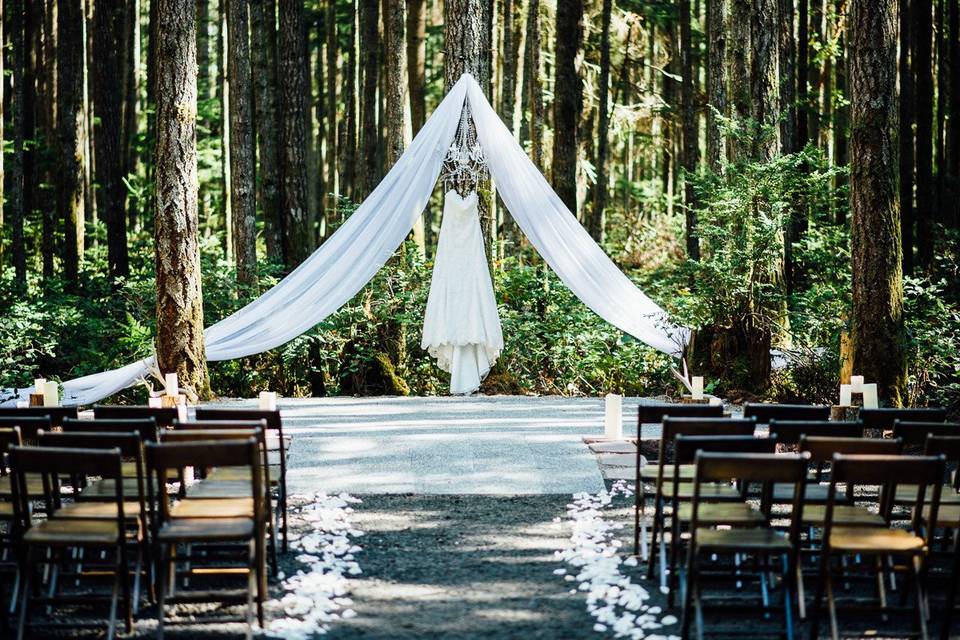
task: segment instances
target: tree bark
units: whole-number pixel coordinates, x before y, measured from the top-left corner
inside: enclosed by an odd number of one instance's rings
[[[97,120],[95,128],[96,177],[99,212],[106,226],[109,276],[114,279],[128,276],[127,226],[125,202],[125,187],[122,181],[124,157],[121,138],[123,130],[122,115],[121,71],[119,61],[119,52],[125,47],[123,42],[125,17],[124,4],[121,0],[98,0],[94,6],[94,48],[97,64],[93,70],[94,97]]]
[[[797,145],[799,149],[803,149],[809,141],[808,112],[809,97],[808,92],[809,40],[809,19],[808,12],[809,0],[798,0],[797,31],[796,97],[798,102],[796,123],[797,137]]]
[[[193,0],[157,0],[156,87],[157,109],[155,244],[156,250],[157,322],[156,354],[158,366],[162,372],[177,372],[182,385],[195,389],[201,399],[209,395],[203,331],[204,327],[198,238],[196,121],[197,117],[196,58],[196,27]]]
[[[264,236],[268,260],[284,264],[284,223],[280,193],[279,154],[278,143],[278,115],[276,94],[278,90],[277,63],[276,0],[254,0],[250,5],[251,31],[253,46],[255,116],[257,128],[257,140],[259,160],[259,190],[260,208],[264,223]]]
[[[26,258],[24,242],[24,223],[25,217],[24,204],[24,105],[25,101],[24,82],[25,49],[24,42],[24,9],[23,0],[9,0],[10,15],[12,78],[13,89],[11,99],[13,139],[9,180],[9,198],[11,218],[11,251],[16,283],[21,291],[26,290]]]
[[[386,92],[385,111],[387,137],[386,144],[386,170],[390,169],[402,154],[408,142],[409,130],[409,113],[407,101],[407,84],[408,80],[405,0],[384,0],[384,20],[386,39]]]
[[[312,230],[308,228],[307,203],[307,165],[306,161],[307,103],[308,85],[306,81],[308,65],[305,37],[303,0],[279,0],[279,15],[278,76],[280,87],[281,124],[279,137],[282,181],[281,199],[285,225],[284,243],[286,263],[289,268],[297,267],[313,249]]]
[[[232,220],[237,283],[246,295],[255,295],[258,289],[256,245],[255,156],[253,122],[252,83],[249,39],[249,0],[228,0],[228,47],[229,53],[228,68],[230,97],[229,104],[230,134],[231,194]]]
[[[412,130],[415,135],[426,121],[426,106],[425,102],[426,88],[425,68],[426,54],[426,11],[425,0],[407,0],[407,58]]]
[[[912,12],[911,3],[917,0],[900,0],[899,15],[900,38],[899,55],[899,82],[900,86],[899,107],[899,198],[902,244],[902,273],[909,275],[913,270],[913,234],[914,138],[913,132],[914,114],[914,81],[910,59],[912,48]]]
[[[356,53],[358,33],[356,0],[350,0],[350,8],[351,26],[347,40],[348,44],[343,74],[343,98],[345,114],[340,146],[341,150],[340,159],[340,182],[343,193],[348,197],[354,198],[356,194],[357,115],[357,58]]]
[[[779,53],[778,52],[779,25],[780,20],[778,0],[752,0],[751,31],[750,43],[752,54],[750,69],[750,76],[752,107],[752,118],[760,129],[754,142],[753,157],[759,160],[769,160],[776,156],[780,148],[777,122],[780,112],[778,68]]]
[[[5,85],[6,87],[4,57],[0,52],[0,234],[2,234],[5,228],[4,209],[3,211],[4,195],[5,169],[4,163],[5,137],[4,121],[5,113]],[[4,11],[3,2],[0,2],[0,46],[5,46],[6,42],[4,31]],[[4,238],[0,236],[0,277],[3,276],[5,265],[5,253]]]
[[[932,45],[932,0],[912,0],[913,22],[911,32],[913,43],[912,59],[915,79],[915,119],[916,206],[915,210],[916,230],[916,264],[923,270],[930,266],[933,256],[933,175],[932,167],[933,141],[933,98],[934,100]]]
[[[197,55],[198,77],[198,99],[202,101],[211,99],[213,94],[213,76],[209,46],[210,4],[211,0],[196,0],[197,30]]]
[[[603,241],[605,222],[604,217],[607,198],[607,168],[610,98],[609,94],[610,76],[610,31],[613,0],[603,0],[601,19],[601,42],[598,98],[599,96],[598,115],[598,142],[596,166],[597,176],[594,192],[593,210],[590,220],[590,234],[598,243]]]
[[[380,68],[379,7],[379,0],[361,0],[360,23],[360,47],[362,54],[362,98],[360,102],[360,116],[361,120],[360,139],[361,158],[359,163],[362,171],[360,195],[360,199],[365,198],[376,186],[380,179],[379,165],[377,156],[380,136],[377,124],[377,115],[379,107],[377,92]]]
[[[707,0],[707,35],[708,49],[707,90],[709,107],[707,113],[707,161],[712,171],[719,171],[725,155],[723,138],[718,125],[716,113],[726,116],[726,35],[724,26],[726,9],[726,0]]]
[[[952,225],[956,228],[960,228],[960,206],[958,206],[958,196],[960,196],[960,0],[949,0],[948,26],[949,40],[947,55],[949,59],[949,82],[950,88],[948,108],[949,112],[947,139],[947,163],[948,173],[951,179],[949,194],[953,216]]]
[[[852,284],[853,304],[851,322],[852,359],[853,370],[878,383],[881,396],[895,406],[902,405],[906,389],[906,358],[903,319],[903,291],[901,269],[900,223],[897,197],[896,152],[896,0],[851,0],[849,23],[849,73],[851,100],[850,181]]]
[[[730,0],[730,12],[728,18],[728,39],[727,50],[730,57],[729,70],[731,114],[740,127],[745,127],[751,116],[750,50],[751,42],[751,0]],[[752,151],[743,140],[733,139],[731,146],[731,155],[734,160],[744,160]]]
[[[521,128],[521,138],[529,138],[531,160],[542,172],[543,168],[542,153],[543,129],[543,109],[542,94],[540,82],[541,77],[540,50],[541,45],[539,11],[539,0],[529,0],[527,12],[523,95],[526,106]]]
[[[554,131],[563,133],[554,137],[551,181],[554,190],[567,207],[576,215],[578,211],[577,202],[577,175],[578,129],[582,105],[582,84],[578,70],[577,60],[582,40],[583,0],[557,0],[555,54],[556,62],[554,96]]]
[[[337,164],[338,154],[338,111],[337,90],[338,52],[336,0],[328,0],[326,11],[326,95],[321,98],[327,100],[326,110],[327,118],[326,131],[327,187],[325,196],[324,211],[326,219],[325,228],[327,238],[334,231],[336,220],[335,213],[339,192]]]
[[[779,35],[778,48],[779,54],[780,112],[780,140],[782,153],[787,154],[795,153],[798,149],[796,130],[797,115],[796,102],[796,53],[794,33],[794,0],[779,0]]]
[[[64,277],[70,286],[77,286],[79,267],[84,247],[84,192],[83,187],[85,155],[84,132],[84,90],[83,81],[84,53],[83,23],[84,17],[82,0],[64,0],[58,3],[57,91],[58,99],[58,155],[57,212],[64,225],[63,267]]]
[[[684,184],[684,201],[686,225],[686,240],[687,258],[697,261],[701,258],[697,228],[697,205],[693,182],[699,159],[699,131],[697,123],[693,51],[691,28],[690,0],[680,0],[680,42],[683,68],[681,88]]]
[[[43,183],[54,185],[59,184],[58,163],[43,162],[42,154],[55,154],[59,152],[59,132],[57,120],[58,90],[56,76],[57,5],[51,1],[28,3],[24,28],[24,44],[28,52],[24,70],[24,113],[23,128],[25,140],[32,142],[25,146],[23,165],[23,214],[29,218],[39,208],[41,220],[41,245],[43,277],[45,283],[54,277],[54,261],[57,250],[58,215],[57,190],[42,188]]]

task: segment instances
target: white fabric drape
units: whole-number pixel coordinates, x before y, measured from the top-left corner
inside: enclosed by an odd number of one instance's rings
[[[629,281],[595,243],[558,198],[489,105],[476,81],[466,73],[452,88],[387,176],[339,229],[299,267],[261,297],[205,330],[206,356],[211,361],[239,358],[273,349],[306,332],[349,301],[375,275],[402,242],[425,207],[434,188],[444,158],[456,132],[465,98],[469,97],[476,129],[499,194],[529,239],[572,291],[605,320],[653,347],[668,354],[678,353],[688,337],[687,330],[670,324],[665,313]],[[156,368],[153,357],[113,370],[65,382],[64,405],[88,405],[130,386]],[[17,398],[8,390],[6,404],[14,404]],[[19,390],[19,398],[26,399],[32,388]]]

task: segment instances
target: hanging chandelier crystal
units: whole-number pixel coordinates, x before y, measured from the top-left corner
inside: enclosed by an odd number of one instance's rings
[[[488,176],[488,169],[469,108],[469,104],[465,103],[461,113],[461,117],[453,144],[449,148],[441,170],[441,178],[446,189],[456,189],[462,196],[472,191],[476,190],[478,184]]]

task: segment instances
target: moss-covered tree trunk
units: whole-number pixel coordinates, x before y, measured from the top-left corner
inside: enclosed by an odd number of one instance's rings
[[[259,161],[259,192],[260,208],[264,223],[264,236],[268,258],[277,262],[284,262],[284,228],[280,195],[279,152],[278,146],[277,67],[276,0],[256,0],[251,3],[250,14],[254,72],[254,93]]]
[[[57,18],[58,43],[57,52],[57,97],[58,141],[57,212],[64,225],[63,264],[63,276],[72,287],[77,283],[80,261],[84,247],[84,173],[85,169],[83,55],[84,50],[83,27],[84,17],[82,0],[65,0],[58,3]]]
[[[680,0],[680,43],[682,62],[681,102],[682,106],[682,158],[684,173],[684,198],[686,229],[686,240],[687,258],[695,261],[700,259],[700,248],[697,230],[697,209],[696,195],[693,185],[693,180],[699,160],[699,131],[697,119],[696,104],[697,99],[694,60],[695,53],[693,49],[690,10],[690,0]]]
[[[849,28],[849,78],[851,103],[850,186],[852,282],[853,305],[851,318],[852,370],[879,384],[881,397],[893,405],[901,405],[905,397],[906,363],[904,340],[900,223],[897,184],[897,117],[896,0],[853,0],[850,7]]]
[[[365,198],[376,186],[380,179],[378,152],[380,140],[380,131],[377,125],[378,101],[378,89],[380,70],[379,0],[360,0],[360,48],[362,59],[362,97],[360,103],[360,117],[361,121],[360,136],[360,187],[358,200]]]
[[[577,133],[582,107],[582,84],[577,67],[577,59],[583,36],[583,0],[558,0],[556,20],[556,56],[554,98],[554,129],[561,134],[554,136],[551,177],[551,186],[571,212],[577,215],[577,158],[579,137]]]
[[[725,156],[724,142],[720,129],[716,114],[726,115],[726,33],[725,28],[726,0],[707,0],[707,31],[708,53],[707,82],[707,98],[708,102],[706,138],[707,150],[706,161],[712,170],[718,171]]]
[[[162,372],[177,372],[182,385],[192,387],[201,398],[209,395],[203,331],[204,324],[201,282],[197,203],[198,191],[196,126],[197,115],[196,54],[196,27],[193,0],[158,0],[156,93],[157,109],[155,238],[157,302],[157,363]]]

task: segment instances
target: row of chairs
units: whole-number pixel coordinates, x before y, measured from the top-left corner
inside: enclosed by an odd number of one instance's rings
[[[852,554],[859,569],[865,556],[877,560],[877,583],[881,605],[886,608],[885,580],[893,586],[895,570],[907,573],[916,597],[917,629],[925,637],[928,606],[923,589],[934,530],[960,530],[960,502],[956,477],[944,486],[944,461],[960,462],[960,425],[940,422],[909,422],[901,418],[945,418],[941,409],[895,413],[887,409],[871,420],[869,432],[865,422],[842,423],[819,420],[784,420],[798,415],[767,407],[763,416],[754,413],[745,419],[663,417],[658,464],[637,468],[636,524],[645,501],[644,483],[654,483],[654,513],[647,575],[653,577],[659,564],[662,583],[669,580],[671,598],[680,589],[684,596],[684,637],[695,620],[699,636],[703,629],[702,578],[715,572],[717,556],[732,553],[737,561],[736,574],[742,582],[747,558],[757,560],[764,614],[769,616],[772,557],[780,558],[786,636],[793,635],[791,594],[795,594],[801,618],[805,612],[802,558],[820,558],[811,568],[819,569],[813,619],[815,633],[821,602],[826,591],[832,636],[838,635],[833,572],[843,567],[845,584],[850,582],[848,558]],[[865,500],[854,488],[867,483],[878,489]],[[903,446],[923,447],[922,456],[900,456]],[[951,582],[944,615],[951,613],[956,584]],[[892,431],[892,439],[864,438],[865,433]],[[678,405],[679,411],[705,411],[703,405]],[[774,514],[789,524],[773,527]],[[891,561],[896,555],[909,561],[899,566]],[[640,545],[640,526],[636,527],[635,550]],[[779,449],[798,449],[797,453],[774,453]],[[666,548],[664,531],[670,531],[670,547]],[[950,626],[947,620],[941,627],[945,638]],[[844,557],[844,565],[833,564],[834,557]],[[766,422],[767,429],[758,428],[759,418]]]
[[[7,522],[7,530],[0,542],[7,558],[20,557],[15,565],[14,596],[9,612],[19,607],[18,638],[24,637],[36,607],[56,603],[87,604],[94,600],[86,593],[69,597],[60,586],[80,577],[112,577],[107,637],[114,637],[118,607],[122,604],[128,632],[139,605],[141,579],[146,577],[150,600],[159,604],[158,637],[163,637],[168,603],[212,601],[247,604],[245,620],[249,631],[255,611],[262,625],[267,583],[267,563],[276,574],[278,535],[286,545],[286,443],[278,412],[199,409],[197,421],[182,423],[154,408],[96,407],[94,421],[79,420],[69,415],[0,416],[0,426],[10,418],[20,423],[13,427],[0,427],[0,448],[9,450],[10,483],[3,483],[8,501],[0,501],[0,522]],[[234,590],[182,588],[245,573],[248,587]],[[189,470],[202,477],[189,483]]]

